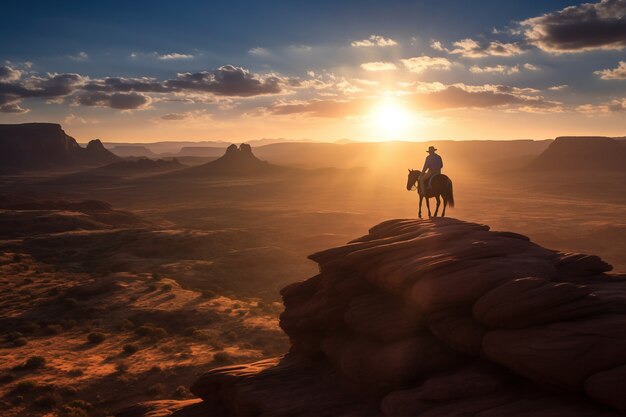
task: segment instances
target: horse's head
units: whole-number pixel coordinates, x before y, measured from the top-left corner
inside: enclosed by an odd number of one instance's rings
[[[408,171],[407,186],[406,186],[408,191],[411,191],[412,189],[415,185],[421,172],[422,171],[409,169]]]

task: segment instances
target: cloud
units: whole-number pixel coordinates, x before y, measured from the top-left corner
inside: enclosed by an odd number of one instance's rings
[[[575,6],[570,6],[558,11],[531,18],[520,22],[525,37],[528,42],[547,52],[558,53],[574,53],[592,50],[619,50],[626,47],[626,0],[603,0],[596,3],[586,3]]]
[[[0,66],[0,81],[15,81],[21,78],[23,72],[19,70],[8,66]]]
[[[83,92],[73,97],[75,105],[76,104],[88,106],[105,107],[122,110],[134,110],[148,107],[152,101],[151,97],[143,94],[134,92],[128,93],[115,93],[111,94],[103,92]]]
[[[568,87],[568,85],[564,84],[562,85],[557,85],[549,87],[548,86],[548,90],[553,91],[559,91],[564,89]]]
[[[328,100],[314,99],[306,101],[277,102],[268,109],[271,114],[278,115],[303,114],[314,117],[321,117],[340,118],[364,114],[368,112],[373,105],[374,101],[370,99],[355,98],[347,100],[326,99]]]
[[[80,124],[83,125],[94,124],[98,124],[99,122],[98,120],[92,119],[87,119],[76,115],[72,113],[71,113],[62,120],[63,124],[72,125]]]
[[[397,69],[396,65],[392,63],[388,62],[368,62],[360,65],[361,68],[367,71],[384,71],[393,70]]]
[[[159,117],[159,119],[167,121],[177,121],[184,120],[190,117],[188,113],[169,113],[163,115]]]
[[[267,49],[260,47],[255,47],[248,50],[248,54],[255,56],[267,56],[269,55],[269,51]]]
[[[626,111],[626,98],[622,99],[615,99],[609,102],[597,105],[591,104],[587,104],[581,105],[576,107],[576,111],[587,114],[594,114],[603,113],[605,114],[622,112]]]
[[[471,38],[467,38],[454,42],[453,43],[453,49],[449,49],[444,46],[442,42],[435,40],[431,41],[431,48],[435,50],[447,52],[447,53],[460,55],[467,58],[479,58],[491,56],[509,57],[519,55],[525,52],[521,45],[517,43],[506,43],[499,41],[479,42]]]
[[[164,85],[173,90],[186,90],[207,92],[220,96],[229,96],[248,97],[269,94],[279,94],[282,90],[282,85],[287,81],[276,75],[270,75],[263,77],[250,72],[243,68],[230,65],[225,65],[213,71],[207,71],[195,73],[179,73],[176,79],[166,81]]]
[[[9,104],[0,105],[0,113],[22,114],[29,112],[29,109],[25,109],[20,106],[19,104],[15,103],[7,103]]]
[[[478,109],[497,108],[516,109],[520,111],[547,111],[560,108],[560,103],[552,101],[547,101],[541,97],[527,95],[538,90],[499,85],[483,85],[475,86],[462,84],[444,85],[440,83],[436,85],[430,85],[425,88],[419,88],[417,92],[397,97],[405,107],[420,111],[439,111],[457,109]],[[278,115],[300,114],[315,117],[324,117],[341,118],[368,114],[379,99],[374,96],[364,98],[340,99],[315,99],[307,101],[278,101],[265,110],[271,114]]]
[[[370,35],[369,38],[361,40],[353,41],[351,42],[351,46],[356,47],[383,47],[394,46],[398,44],[394,39],[388,38],[378,35]]]
[[[607,69],[595,71],[594,74],[598,75],[601,79],[606,80],[626,80],[626,62],[620,61],[617,67],[613,69]]]
[[[416,73],[421,73],[425,71],[430,69],[434,69],[447,70],[451,68],[452,64],[448,59],[440,57],[421,56],[419,57],[414,57],[406,59],[402,59],[401,61],[406,68],[411,72]]]
[[[189,54],[175,53],[169,53],[167,54],[157,54],[157,58],[160,60],[184,60],[193,59],[194,55]],[[131,56],[133,56],[132,53]]]
[[[523,64],[523,66],[526,70],[533,71],[539,71],[540,68],[530,63],[527,63]]]
[[[509,74],[519,73],[520,70],[518,65],[513,66],[503,65],[490,66],[480,67],[474,64],[469,70],[473,73],[478,73],[480,74],[485,73],[492,74],[497,73],[511,75]]]
[[[74,61],[87,61],[89,58],[88,54],[82,51],[75,55],[70,55],[67,57]]]

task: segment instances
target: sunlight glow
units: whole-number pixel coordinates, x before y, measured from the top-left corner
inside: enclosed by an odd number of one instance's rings
[[[398,102],[391,98],[386,98],[372,109],[370,116],[373,126],[379,135],[384,139],[399,139],[398,136],[407,134],[412,121],[412,114]]]

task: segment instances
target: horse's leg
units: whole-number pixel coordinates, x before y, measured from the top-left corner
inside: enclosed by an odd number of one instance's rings
[[[439,195],[438,195],[434,198],[436,198],[436,207],[434,217],[437,217],[439,211],[441,200]]]
[[[426,197],[426,203],[428,211],[428,214],[429,218],[432,217],[431,212],[429,201],[429,197]]]
[[[440,217],[445,217],[445,215],[447,204],[447,199],[445,198],[443,198],[443,207],[442,216]]]
[[[421,218],[422,218],[422,207],[423,197],[420,193],[419,195],[419,206],[418,217]]]

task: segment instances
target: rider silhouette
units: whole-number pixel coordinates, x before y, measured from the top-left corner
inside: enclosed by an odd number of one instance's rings
[[[426,157],[422,172],[422,173],[419,177],[420,190],[424,191],[426,190],[425,185],[427,180],[437,174],[441,174],[441,170],[443,166],[443,162],[441,157],[436,153],[437,149],[433,146],[429,146],[428,151],[426,151],[430,154]]]

